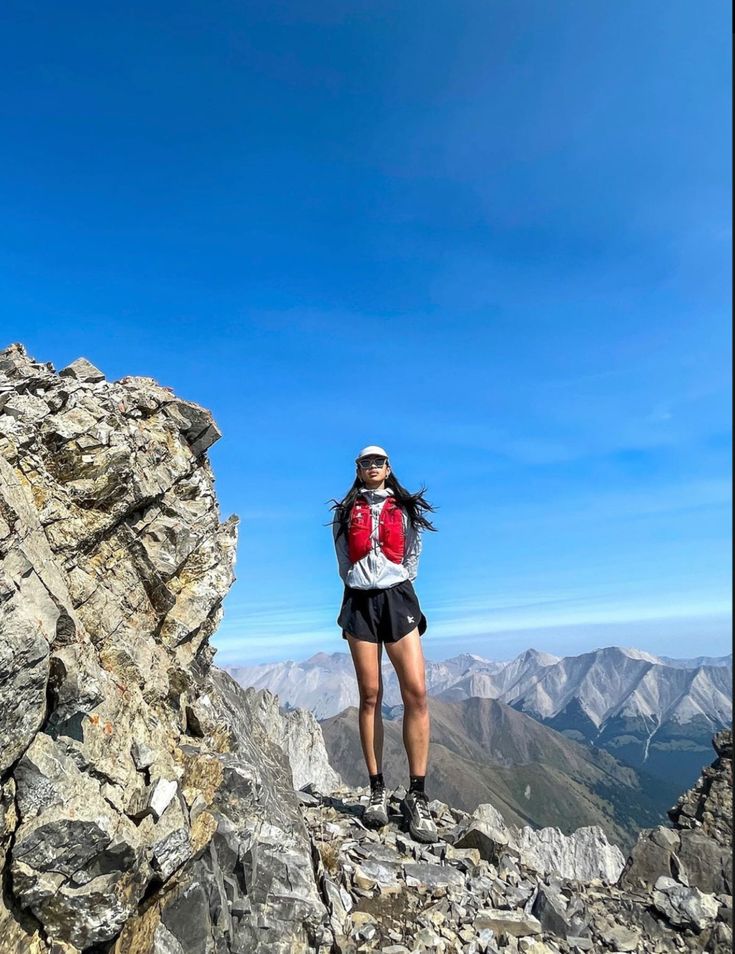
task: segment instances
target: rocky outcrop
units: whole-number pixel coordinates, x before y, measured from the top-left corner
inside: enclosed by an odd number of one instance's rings
[[[472,814],[455,843],[457,847],[473,847],[478,849],[481,857],[493,863],[498,861],[501,853],[514,855],[526,867],[542,875],[556,874],[571,880],[590,881],[597,879],[610,883],[616,882],[626,862],[618,846],[610,844],[601,828],[593,826],[585,826],[568,835],[553,827],[534,829],[529,826],[517,827],[507,824],[501,814],[490,804],[480,804]]]
[[[300,789],[311,783],[321,792],[328,793],[344,784],[340,776],[330,765],[322,731],[313,713],[305,709],[288,709],[280,706],[278,696],[268,690],[256,691],[248,686],[245,691],[259,699],[259,720],[267,729],[269,735],[286,753],[291,769],[294,789]]]
[[[718,757],[712,765],[705,768],[695,785],[679,799],[677,803],[668,813],[676,829],[696,831],[711,838],[725,848],[731,847],[733,842],[733,754],[732,729],[727,729],[715,735],[712,743]]]
[[[52,365],[35,362],[19,344],[0,352],[0,935],[2,954],[45,952],[210,952],[330,950],[328,915],[313,875],[310,839],[301,815],[288,758],[263,723],[263,693],[247,693],[210,664],[215,653],[208,641],[222,618],[221,603],[234,577],[237,518],[221,522],[206,450],[220,435],[209,413],[148,378],[130,377],[111,382],[85,358],[56,373]]]
[[[621,878],[621,883],[633,889],[652,889],[660,882],[667,886],[660,890],[671,891],[670,879],[686,892],[702,891],[731,897],[733,889],[732,858],[732,828],[733,822],[732,799],[732,730],[723,730],[714,737],[713,744],[718,757],[711,766],[705,768],[694,787],[683,795],[668,813],[674,828],[662,826],[641,832]]]
[[[329,908],[336,950],[348,954],[371,951],[398,954],[421,952],[564,954],[581,951],[632,951],[644,954],[685,951],[727,954],[731,945],[731,898],[695,889],[684,893],[680,884],[662,879],[650,890],[631,891],[626,885],[605,883],[602,879],[568,878],[558,872],[540,872],[531,853],[521,854],[513,832],[493,806],[482,805],[471,815],[433,799],[429,805],[440,835],[436,844],[421,844],[410,837],[399,809],[405,788],[390,792],[388,826],[376,831],[364,827],[360,815],[369,789],[341,789],[324,796],[310,786],[300,794],[306,821],[314,843],[318,877]],[[585,862],[591,870],[605,868],[608,847],[595,839],[584,841],[591,855]],[[544,836],[537,832],[536,847],[540,854]]]
[[[566,835],[556,828],[547,828],[536,830],[524,825],[517,839],[521,858],[527,866],[545,874],[555,873],[567,879],[587,882],[597,879],[607,883],[615,883],[625,863],[625,858],[617,846],[609,843],[603,831],[595,826],[580,827],[570,835]]]

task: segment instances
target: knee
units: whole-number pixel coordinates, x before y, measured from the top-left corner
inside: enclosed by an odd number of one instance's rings
[[[404,706],[407,709],[418,712],[424,712],[428,710],[428,702],[426,689],[424,685],[417,685],[413,686],[405,686],[402,690],[402,695]]]
[[[360,710],[367,711],[376,709],[382,700],[382,687],[378,685],[360,686]]]

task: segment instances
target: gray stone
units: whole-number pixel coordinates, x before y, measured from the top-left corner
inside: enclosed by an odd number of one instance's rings
[[[166,927],[163,923],[159,923],[156,927],[153,939],[153,946],[151,954],[186,954],[184,947]]]
[[[678,858],[685,871],[689,885],[698,888],[705,893],[730,893],[732,889],[732,854],[729,847],[722,845],[713,838],[698,830],[681,830]]]
[[[156,820],[161,817],[174,797],[178,787],[178,783],[176,779],[171,780],[163,778],[159,778],[151,785],[149,793],[149,805]]]
[[[559,893],[550,889],[544,885],[539,885],[531,907],[531,913],[540,923],[544,931],[553,933],[560,937],[565,937],[570,932],[571,927],[566,917],[566,904]]]
[[[59,372],[60,377],[69,377],[81,382],[88,383],[93,383],[105,380],[105,377],[103,373],[84,357],[81,357],[76,359]]]
[[[256,697],[261,708],[259,719],[266,727],[269,734],[287,754],[291,769],[294,789],[302,789],[311,782],[321,794],[329,794],[344,784],[340,776],[330,765],[321,728],[311,711],[298,708],[285,712],[279,705],[278,697],[268,690],[259,690]]]
[[[659,826],[651,830],[648,836],[655,844],[671,853],[679,851],[680,839],[679,833],[669,828],[663,826]]]
[[[626,952],[637,951],[641,942],[641,934],[638,930],[619,925],[611,927],[607,934],[607,941],[609,945],[619,952]]]
[[[670,839],[666,834],[667,829],[660,828],[641,832],[626,862],[618,881],[619,885],[632,889],[650,889],[661,876],[672,876],[674,872],[674,849],[679,843],[679,836],[674,834]]]
[[[718,757],[712,765],[705,767],[693,788],[684,793],[668,814],[675,827],[679,829],[699,829],[702,833],[711,837],[725,848],[731,848],[733,843],[733,780],[732,757],[732,729],[724,729],[713,738],[713,745]]]
[[[590,938],[571,935],[568,935],[566,939],[567,943],[574,949],[584,951],[593,950],[594,946],[593,942]]]
[[[17,830],[11,856],[11,868],[15,895],[21,906],[30,908],[49,933],[62,936],[81,948],[113,938],[135,909],[151,874],[140,833],[133,824],[117,814],[99,794],[99,783],[81,773],[73,761],[63,754],[56,742],[39,732],[16,768],[17,799],[22,819]]]
[[[463,874],[450,866],[443,866],[431,864],[404,864],[406,885],[413,886],[423,884],[433,887],[446,886],[450,885],[460,887],[464,886],[464,878]]]
[[[541,934],[542,927],[538,919],[522,912],[498,909],[481,909],[477,914],[474,925],[478,931],[486,927],[498,935],[510,935],[517,937]]]
[[[653,894],[653,905],[675,926],[693,926],[698,932],[711,925],[717,917],[719,905],[713,895],[703,893],[697,889],[678,884],[669,878],[662,877],[657,880]]]
[[[371,859],[367,859],[356,866],[354,880],[365,887],[372,887],[376,885],[394,885],[398,883],[402,870],[400,865],[393,865]]]
[[[576,881],[590,881],[597,879],[610,883],[617,881],[625,865],[625,859],[618,847],[609,843],[605,834],[599,826],[587,826],[579,828],[572,835],[565,835],[559,829],[551,827],[535,830],[525,825],[521,830],[516,839],[522,863],[542,874],[557,872],[563,877]]]
[[[135,766],[138,771],[142,771],[150,766],[154,763],[156,754],[154,749],[136,740],[132,744],[131,749],[131,753]]]

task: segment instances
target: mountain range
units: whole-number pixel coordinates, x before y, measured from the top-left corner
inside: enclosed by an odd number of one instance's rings
[[[683,659],[656,656],[640,650],[612,646],[573,656],[561,657],[531,649],[508,661],[494,661],[475,654],[461,654],[443,661],[426,660],[427,691],[434,701],[456,702],[476,697],[497,700],[577,742],[605,749],[620,761],[666,782],[673,792],[692,785],[709,753],[712,734],[732,723],[732,656]],[[285,708],[306,708],[323,721],[360,702],[351,655],[320,652],[301,662],[287,661],[248,667],[230,667],[226,670],[242,685],[270,689]],[[400,689],[394,669],[385,655],[383,661],[383,714],[394,719],[402,710]]]

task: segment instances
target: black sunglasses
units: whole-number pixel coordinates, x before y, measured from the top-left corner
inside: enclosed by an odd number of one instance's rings
[[[367,457],[359,459],[358,463],[359,467],[363,469],[367,469],[374,466],[381,468],[387,463],[387,458],[383,457],[376,457],[374,458]]]

